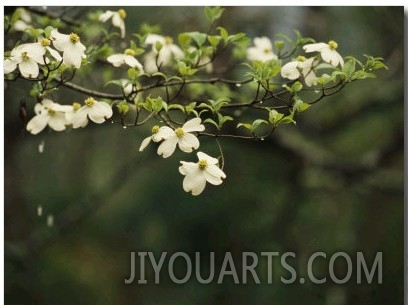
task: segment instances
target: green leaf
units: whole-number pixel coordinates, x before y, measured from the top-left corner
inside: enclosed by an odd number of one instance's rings
[[[177,109],[183,112],[184,114],[185,110],[184,106],[183,106],[179,104],[171,104],[168,106],[168,110]]]
[[[213,22],[221,17],[224,10],[224,9],[218,6],[214,7],[205,7],[204,10],[205,15],[209,21]]]
[[[215,126],[218,130],[220,129],[218,123],[216,123],[213,119],[209,118],[208,118],[204,120],[204,123],[209,123]]]
[[[207,37],[208,40],[212,47],[216,48],[219,44],[222,38],[221,36],[217,35],[211,35]]]
[[[342,70],[346,75],[347,77],[351,75],[355,70],[355,61],[354,59],[350,59],[345,62],[345,63]]]
[[[237,128],[243,127],[251,131],[252,131],[252,125],[248,123],[239,123],[237,126]]]
[[[227,43],[228,37],[228,32],[225,28],[221,27],[217,27],[217,28],[220,32],[220,34],[225,44]]]
[[[120,103],[116,105],[117,108],[120,114],[125,115],[129,110],[130,109],[128,103],[125,101],[121,101]]]
[[[127,72],[129,79],[132,79],[130,80],[134,81],[138,78],[139,74],[139,70],[134,68],[129,68]]]
[[[297,98],[295,101],[295,103],[293,107],[294,111],[302,112],[309,108],[311,105],[307,103],[304,103],[301,99]]]
[[[221,129],[225,122],[226,123],[228,121],[233,121],[233,118],[229,116],[224,116],[220,113],[218,111],[218,119],[219,125],[219,129]]]

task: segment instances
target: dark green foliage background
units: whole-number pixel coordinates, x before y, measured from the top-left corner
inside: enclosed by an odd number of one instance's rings
[[[224,140],[227,179],[221,187],[207,187],[202,196],[194,197],[182,191],[182,177],[177,171],[179,159],[191,160],[195,157],[179,152],[167,160],[157,157],[154,146],[139,154],[138,147],[149,128],[125,129],[108,124],[60,133],[46,131],[36,137],[24,132],[18,113],[20,100],[27,97],[28,82],[5,83],[5,304],[102,304],[262,304],[365,305],[402,304],[404,288],[404,59],[404,16],[402,7],[227,7],[220,24],[232,32],[245,31],[250,37],[275,35],[278,31],[293,37],[293,28],[320,41],[337,40],[340,54],[358,56],[364,54],[384,57],[389,70],[380,71],[377,79],[353,83],[340,93],[312,107],[299,118],[296,126],[282,126],[266,141]],[[357,251],[363,252],[369,265],[377,252],[383,252],[383,284],[356,284],[356,269],[348,283],[339,285],[329,280],[321,286],[312,283],[284,285],[278,277],[290,278],[290,274],[279,267],[279,261],[274,261],[273,284],[267,285],[265,257],[257,268],[262,284],[234,284],[228,276],[222,284],[215,284],[225,252],[231,252],[239,268],[243,251],[262,252],[296,252],[296,260],[288,260],[298,271],[298,276],[306,276],[307,258],[317,250],[328,254],[315,277],[328,277],[328,259],[337,251],[347,252],[355,263]],[[182,286],[171,282],[164,268],[160,285],[155,285],[152,267],[147,268],[148,285],[123,284],[129,273],[130,251],[152,251],[158,257],[163,250],[172,253],[180,251],[190,254],[215,252],[217,262],[215,278],[211,284],[203,285],[192,279]],[[180,31],[207,30],[202,7],[127,7],[127,33],[136,32],[141,23],[160,24],[163,34],[175,36]],[[86,8],[72,8],[67,14],[75,19],[86,13]],[[202,142],[203,150],[215,155],[217,151],[212,142]],[[48,229],[45,218],[47,214],[54,214],[56,226]],[[335,269],[339,279],[345,276],[344,263],[339,262]],[[44,154],[37,153],[41,140],[46,144]],[[35,210],[41,204],[45,215],[38,217]],[[99,79],[88,74],[90,87]],[[67,90],[63,101],[68,102],[72,93]],[[180,278],[186,268],[180,267]]]

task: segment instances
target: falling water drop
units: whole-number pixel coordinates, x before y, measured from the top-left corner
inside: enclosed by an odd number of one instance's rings
[[[42,214],[43,210],[41,205],[40,204],[37,208],[37,214],[39,217],[43,215]]]
[[[48,215],[47,218],[47,225],[48,227],[52,227],[54,224],[54,216],[52,215]]]
[[[45,143],[43,139],[38,146],[38,151],[39,153],[43,153],[44,151],[44,149]]]

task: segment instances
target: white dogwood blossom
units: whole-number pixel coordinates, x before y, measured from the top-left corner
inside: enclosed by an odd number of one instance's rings
[[[317,84],[317,78],[315,73],[313,69],[317,62],[315,58],[311,58],[307,59],[303,56],[299,56],[296,60],[288,63],[284,65],[281,69],[281,76],[288,79],[293,80],[298,79],[302,75],[307,86],[312,86]]]
[[[182,127],[179,127],[174,130],[168,126],[164,126],[160,128],[156,136],[157,138],[165,140],[159,145],[157,153],[163,156],[163,158],[167,158],[173,154],[175,150],[177,145],[178,145],[181,150],[188,153],[199,147],[199,142],[196,136],[192,132],[204,131],[205,129],[204,125],[201,124],[201,118],[193,118],[185,123]]]
[[[83,58],[87,58],[85,53],[86,47],[80,42],[80,38],[77,34],[73,33],[68,35],[59,33],[57,29],[51,30],[50,38],[53,42],[53,46],[59,51],[63,52],[63,63],[67,66],[71,67],[72,66],[77,69],[80,68]]]
[[[257,60],[260,61],[265,62],[269,60],[276,59],[278,58],[276,54],[273,51],[272,44],[270,39],[266,37],[257,37],[255,38],[254,39],[254,44],[255,46],[247,49],[247,56],[248,60],[253,61]]]
[[[165,132],[160,132],[162,128],[166,129],[166,126],[164,126],[160,127],[156,125],[152,127],[151,131],[152,135],[148,137],[147,137],[143,140],[139,149],[140,153],[142,151],[149,145],[151,141],[155,142],[159,142],[163,140],[167,133]]]
[[[153,49],[144,56],[144,64],[145,68],[148,73],[152,73],[157,72],[157,66],[169,66],[172,62],[173,59],[179,59],[183,58],[184,54],[180,47],[174,44],[171,37],[166,37],[155,34],[148,34],[145,41],[145,45],[151,45]]]
[[[124,9],[120,9],[117,11],[111,11],[109,10],[103,13],[99,16],[99,20],[103,22],[105,22],[111,18],[112,18],[112,22],[113,26],[117,27],[120,29],[121,33],[121,38],[125,38],[125,25],[124,20],[126,17],[126,12]]]
[[[338,44],[334,41],[329,41],[328,44],[324,43],[320,43],[310,44],[303,46],[303,50],[304,49],[306,53],[315,52],[320,52],[321,56],[323,60],[324,61],[334,66],[338,66],[339,65],[339,63],[342,68],[344,64],[344,61],[342,57],[336,50],[338,48]]]
[[[131,49],[127,49],[123,52],[125,53],[115,54],[111,55],[107,57],[107,61],[111,63],[114,67],[119,67],[125,64],[133,68],[137,68],[142,74],[144,70],[142,64],[133,56],[135,56],[135,52]]]
[[[34,110],[36,114],[27,124],[26,128],[29,132],[33,134],[37,134],[43,130],[47,125],[51,128],[56,131],[61,131],[66,129],[66,125],[68,125],[65,115],[66,112],[72,111],[72,106],[66,105],[61,105],[56,103],[49,99],[45,99],[35,105]]]
[[[210,156],[202,152],[198,152],[197,155],[199,160],[197,163],[182,161],[180,161],[181,165],[179,168],[179,172],[183,175],[185,175],[183,182],[183,189],[187,192],[191,192],[195,196],[201,194],[205,187],[207,182],[214,185],[220,185],[226,177],[225,173],[219,168],[217,159]]]
[[[49,39],[45,38],[41,38],[38,42],[44,49],[45,47],[46,52],[47,52],[57,61],[61,61],[62,59],[61,55],[54,49],[50,47],[51,43],[51,42]],[[48,58],[47,59],[48,61]]]
[[[4,73],[5,74],[12,72],[18,67],[22,75],[27,78],[36,78],[39,73],[39,64],[44,66],[45,62],[43,57],[46,51],[40,44],[36,43],[26,43],[18,46],[11,51],[11,57],[5,60],[3,65]]]
[[[104,102],[98,102],[91,97],[85,100],[85,104],[81,108],[77,109],[71,114],[69,115],[68,119],[72,125],[73,128],[85,127],[88,123],[88,117],[92,121],[98,124],[102,123],[113,115],[112,109],[110,105]]]

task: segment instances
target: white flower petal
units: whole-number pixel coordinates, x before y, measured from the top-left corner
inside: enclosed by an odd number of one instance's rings
[[[30,59],[28,60],[23,60],[19,65],[19,69],[22,75],[27,78],[35,78],[37,77],[39,73],[39,69],[38,64],[34,61]]]
[[[61,131],[66,129],[66,127],[67,121],[66,121],[64,113],[56,113],[52,115],[51,114],[48,123],[48,124],[53,130],[57,131]]]
[[[185,152],[189,153],[193,151],[193,149],[197,149],[198,148],[200,144],[198,139],[197,138],[197,137],[190,133],[186,133],[179,139],[178,144],[180,149]]]
[[[207,182],[214,185],[219,185],[223,183],[222,179],[218,176],[211,175],[207,170],[204,170],[204,175]]]
[[[312,44],[304,45],[303,48],[304,49],[306,53],[315,52],[320,52],[322,49],[329,48],[328,44],[324,43],[316,43]]]
[[[40,132],[47,126],[49,118],[48,114],[41,114],[34,116],[28,123],[26,127],[27,131],[28,131],[33,134],[37,134]]]
[[[176,136],[174,130],[167,126],[163,126],[161,127],[160,127],[158,132],[152,136],[152,138],[154,142],[158,142],[169,138],[171,137],[175,137]]]
[[[99,18],[100,21],[105,22],[110,18],[112,17],[115,12],[109,10],[105,12],[100,15]]]
[[[201,124],[201,118],[193,118],[185,123],[182,127],[182,129],[186,132],[203,131],[205,130],[205,126]]]
[[[124,64],[125,60],[125,54],[114,54],[107,57],[107,61],[111,63],[112,63],[113,66],[118,67],[119,67]]]
[[[218,164],[218,160],[217,159],[210,156],[202,152],[197,152],[197,156],[199,160],[206,160],[209,165],[213,165]]]
[[[58,53],[59,52],[49,47],[46,47],[46,48],[53,58],[57,61],[61,61],[62,59],[61,55]]]
[[[4,74],[7,74],[13,72],[17,67],[17,66],[16,62],[10,59],[6,59],[4,62],[3,66],[4,72]]]
[[[190,192],[195,196],[200,194],[205,188],[206,184],[206,180],[202,170],[197,167],[198,168],[194,171],[186,175],[183,181],[183,188],[186,192]]]
[[[95,101],[94,105],[89,109],[88,114],[90,119],[94,122],[99,124],[102,123],[113,115],[113,112],[111,106],[104,102],[99,102]]]
[[[300,73],[298,69],[297,68],[299,62],[297,61],[293,61],[284,65],[281,69],[281,76],[284,78],[291,79],[289,80],[294,80],[300,77]]]
[[[164,140],[159,146],[157,151],[158,155],[162,155],[163,158],[166,158],[172,155],[174,152],[176,148],[178,141],[178,137],[176,136],[174,136]]]
[[[131,67],[136,68],[136,67],[141,71],[143,71],[143,68],[139,61],[134,57],[129,55],[126,55],[124,59],[125,63]]]
[[[150,135],[149,137],[148,137],[143,140],[139,149],[140,152],[144,150],[148,145],[151,142],[152,138]]]
[[[181,165],[179,168],[179,172],[183,175],[186,175],[198,169],[198,164],[197,163],[182,161],[180,161]]]
[[[216,165],[208,165],[206,169],[205,170],[207,174],[217,178],[226,178],[226,176],[224,172]]]
[[[72,114],[71,122],[73,126],[73,128],[77,128],[86,126],[88,122],[88,108],[85,108],[85,106],[83,106]]]

